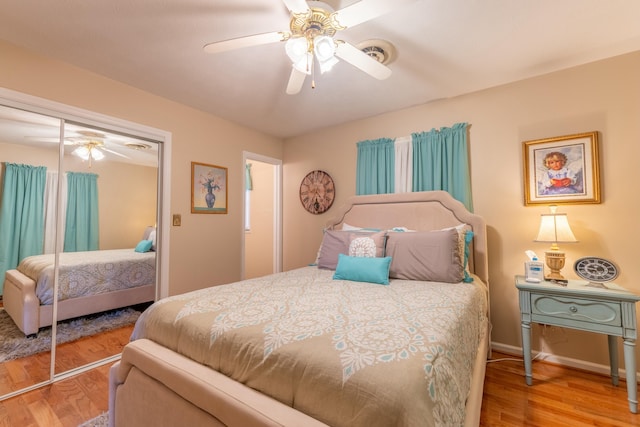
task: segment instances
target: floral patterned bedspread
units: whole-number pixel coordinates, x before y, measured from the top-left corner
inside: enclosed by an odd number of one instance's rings
[[[486,330],[486,289],[477,277],[473,283],[456,284],[394,280],[388,286],[332,279],[333,271],[307,267],[286,272],[162,299],[152,306],[138,319],[132,339],[147,338],[195,360],[332,426],[455,426],[464,424],[465,402],[469,392],[472,369],[479,343]]]
[[[59,300],[106,293],[112,291],[136,287],[155,283],[155,252],[138,253],[132,249],[121,249],[79,252],[65,252],[60,254],[58,296]],[[20,272],[36,281],[36,294],[42,305],[53,304],[53,293],[54,253],[27,257],[21,261],[17,268]]]

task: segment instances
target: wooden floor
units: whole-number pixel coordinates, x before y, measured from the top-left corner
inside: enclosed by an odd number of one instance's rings
[[[525,386],[523,365],[521,361],[506,360],[488,363],[486,375],[481,420],[481,426],[539,426],[543,427],[612,426],[640,425],[640,415],[629,413],[627,401],[626,384],[622,380],[617,388],[613,386],[608,377],[536,361],[533,365],[534,385]],[[55,426],[73,427],[106,411],[108,407],[108,366],[104,366],[11,399],[0,402],[0,426],[24,427],[33,426],[51,427]],[[494,359],[511,357],[500,353],[494,353]]]
[[[481,421],[481,426],[542,426],[546,427],[565,426],[577,427],[582,426],[640,426],[640,415],[631,413],[628,408],[626,382],[621,380],[618,386],[613,386],[609,377],[584,371],[563,367],[545,362],[533,361],[533,386],[525,385],[523,361],[494,361],[488,364],[485,381]],[[510,358],[510,356],[494,352],[493,358]]]
[[[105,365],[55,383],[0,402],[0,427],[76,427],[80,424],[99,415],[108,410],[108,377],[110,365]],[[84,365],[120,352],[129,340],[133,329],[133,325],[59,345],[56,351],[56,372],[62,372],[67,369]],[[32,384],[48,377],[49,365],[49,352],[4,363],[0,365],[0,395],[14,390],[25,384]]]

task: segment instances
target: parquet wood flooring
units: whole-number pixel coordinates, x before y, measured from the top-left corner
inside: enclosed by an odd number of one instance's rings
[[[108,410],[108,376],[110,365],[104,365],[75,376],[0,402],[0,427],[76,427],[82,423]],[[61,372],[65,369],[78,367],[121,352],[131,336],[133,325],[56,346],[56,372]],[[48,378],[49,370],[49,352],[0,364],[0,388],[4,393],[15,390],[24,384],[30,385]]]
[[[592,373],[551,364],[541,361],[534,361],[533,368],[534,384],[528,387],[524,380],[524,370],[522,361],[507,361],[488,363],[485,381],[481,420],[481,426],[573,427],[588,426],[640,426],[640,415],[629,413],[627,401],[626,384],[623,380],[616,388],[608,377]],[[108,407],[108,366],[103,366],[43,388],[0,402],[0,427],[6,427],[73,427],[106,411]],[[493,358],[511,358],[511,356],[494,352]]]

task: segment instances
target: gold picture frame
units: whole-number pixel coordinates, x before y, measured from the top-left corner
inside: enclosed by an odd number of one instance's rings
[[[598,131],[589,132],[523,142],[524,157],[524,185],[525,205],[592,204],[600,203],[599,151],[598,142]]]
[[[191,213],[202,214],[227,214],[227,192],[228,184],[227,180],[228,168],[215,165],[196,162],[191,162]]]

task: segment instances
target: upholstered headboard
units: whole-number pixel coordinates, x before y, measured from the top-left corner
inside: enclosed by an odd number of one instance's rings
[[[488,286],[489,285],[486,231],[486,225],[483,218],[468,211],[461,202],[457,201],[448,193],[444,191],[430,191],[428,192],[418,192],[376,195],[353,196],[336,212],[336,216],[326,224],[328,229],[341,229],[343,222],[353,226],[385,229],[390,229],[396,227],[405,227],[409,229],[422,231],[437,230],[462,224],[469,224],[474,234],[469,261],[469,270],[476,275]]]

